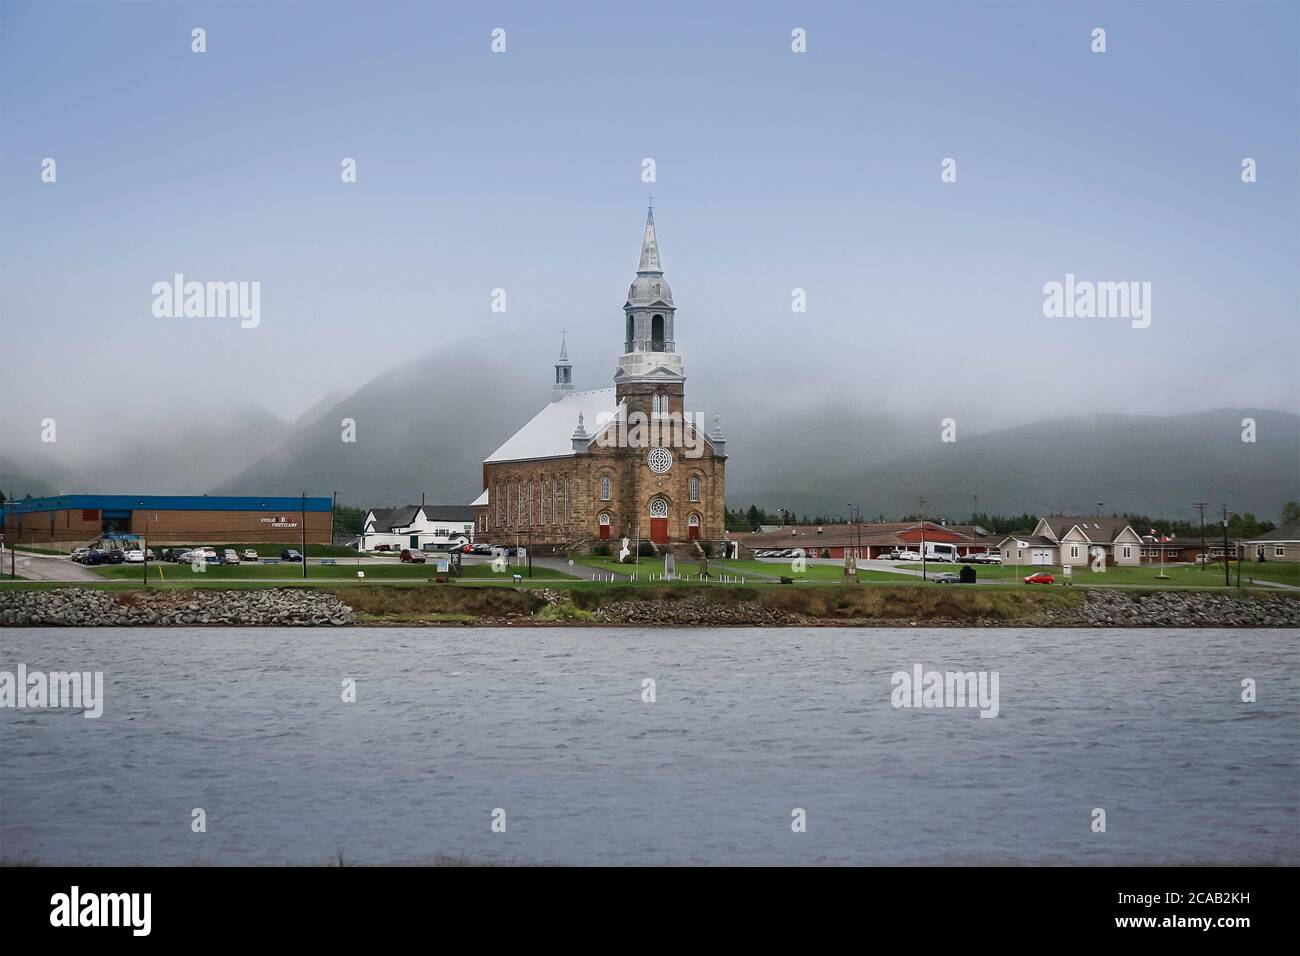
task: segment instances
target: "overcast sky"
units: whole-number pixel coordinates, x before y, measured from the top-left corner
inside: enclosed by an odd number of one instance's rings
[[[653,192],[663,261],[679,309],[676,327],[693,397],[733,416],[830,398],[890,409],[961,409],[968,431],[1072,412],[1172,413],[1229,405],[1300,407],[1297,195],[1297,4],[707,4],[265,4],[0,4],[0,309],[6,355],[0,440],[33,439],[46,416],[107,442],[158,424],[256,405],[291,419],[337,388],[350,388],[427,351],[430,382],[535,378],[544,401],[561,328],[567,328],[578,387],[608,386],[622,339],[622,304],[635,269],[647,193]],[[155,318],[151,287],[179,272],[189,280],[261,282],[260,325],[245,330],[236,319]],[[1070,273],[1087,280],[1151,282],[1151,323],[1043,316],[1043,286]],[[463,368],[459,357],[489,349],[502,360],[490,369]],[[807,53],[791,52],[791,29],[806,29]],[[357,183],[340,182],[343,159],[357,160]],[[192,28],[205,28],[207,53],[191,52]],[[806,289],[807,313],[791,312],[792,289]],[[490,311],[492,289],[506,289],[507,312]],[[1244,157],[1256,159],[1258,182],[1241,182]],[[940,182],[940,163],[955,158],[957,182]],[[491,53],[491,30],[506,30],[506,53]],[[1093,27],[1106,29],[1106,53],[1091,52]],[[44,158],[57,160],[57,182],[41,182]],[[642,159],[655,160],[657,182],[642,182]]]

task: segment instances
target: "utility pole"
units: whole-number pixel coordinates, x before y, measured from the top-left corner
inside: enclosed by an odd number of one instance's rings
[[[978,495],[977,493],[973,495],[973,501],[972,522],[977,521],[976,517],[978,514]]]
[[[1224,504],[1222,513],[1224,552],[1225,588],[1231,585],[1229,574],[1230,572],[1228,561],[1228,512]]]
[[[921,540],[921,552],[922,574],[923,580],[927,580],[926,565],[925,536],[925,520],[924,507],[926,503],[926,499],[922,496],[918,496],[918,511],[920,522]]]
[[[301,554],[302,562],[303,578],[307,579],[306,530],[306,525],[305,518],[306,494],[303,490],[301,499],[300,520],[301,539],[302,547]]]
[[[851,549],[853,552],[853,566],[856,573],[856,562],[858,554],[857,522],[853,503],[848,503],[849,514],[848,518],[849,526],[844,551],[844,577],[848,576],[850,564],[849,555]]]
[[[1206,502],[1197,502],[1193,505],[1198,507],[1200,516],[1201,547],[1202,560],[1199,564],[1203,572],[1208,566],[1209,559],[1206,536],[1205,525],[1205,507],[1210,503]]]

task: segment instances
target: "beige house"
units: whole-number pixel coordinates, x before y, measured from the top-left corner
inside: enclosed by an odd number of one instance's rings
[[[1300,521],[1292,521],[1262,535],[1258,538],[1244,542],[1244,559],[1250,561],[1300,561]]]
[[[1035,528],[1027,535],[1015,535],[1005,538],[999,545],[1004,564],[1039,566],[1084,566],[1100,558],[1108,565],[1136,566],[1140,564],[1143,544],[1141,537],[1131,528],[1125,519],[1112,517],[1051,515],[1040,518]]]

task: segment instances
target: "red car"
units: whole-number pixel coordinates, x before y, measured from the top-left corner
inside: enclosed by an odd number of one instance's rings
[[[1045,572],[1038,572],[1024,578],[1024,583],[1031,584],[1050,584],[1054,583],[1054,576]]]
[[[413,551],[409,549],[403,549],[400,554],[400,561],[404,563],[425,563],[426,561],[424,554],[418,551]]]

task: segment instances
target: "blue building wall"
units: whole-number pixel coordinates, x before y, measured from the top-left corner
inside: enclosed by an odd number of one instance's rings
[[[205,496],[63,495],[59,496],[18,500],[6,504],[2,512],[12,514],[36,513],[72,509],[96,509],[106,512],[118,512],[124,515],[132,511],[146,509],[162,511],[261,511],[281,513],[296,513],[303,510],[303,499],[299,497]],[[333,504],[332,497],[307,497],[305,507],[307,512],[331,512]]]

